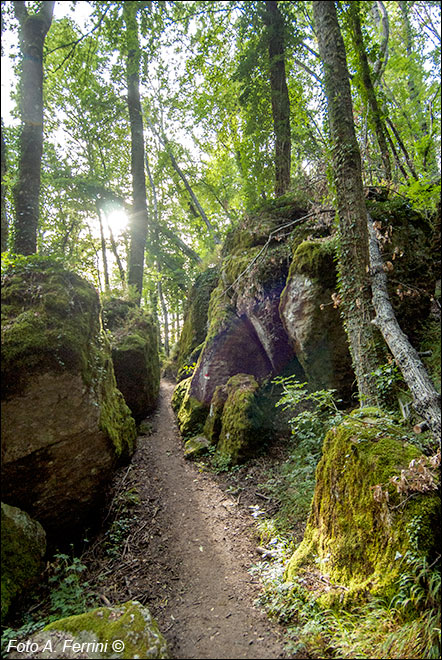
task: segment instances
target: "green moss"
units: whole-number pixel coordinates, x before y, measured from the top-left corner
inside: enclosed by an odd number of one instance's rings
[[[209,445],[207,438],[203,436],[199,435],[191,438],[186,441],[184,447],[184,454],[185,458],[190,459],[194,459],[199,457],[207,453]]]
[[[389,596],[393,595],[393,586],[401,569],[401,560],[410,545],[406,527],[416,515],[422,515],[428,530],[433,527],[440,498],[433,494],[417,495],[403,503],[389,478],[400,473],[419,452],[415,447],[385,433],[379,433],[379,410],[365,409],[356,413],[353,419],[348,419],[338,427],[329,431],[324,441],[322,458],[317,466],[315,491],[311,512],[303,540],[290,561],[286,573],[287,580],[291,581],[313,564],[327,574],[331,582],[342,586],[319,599],[324,604],[329,604],[335,599],[353,600],[371,594]],[[383,494],[380,500],[374,498],[374,488],[381,484]]]
[[[222,427],[216,452],[220,456],[229,460],[230,464],[237,464],[246,458],[262,439],[262,430],[263,422],[262,413],[257,403],[256,394],[259,386],[254,377],[248,374],[237,374],[229,379],[226,385],[227,397],[223,410],[221,420]]]
[[[110,333],[110,339],[112,350],[112,357],[117,385],[123,396],[136,421],[139,421],[155,409],[158,400],[160,381],[160,368],[158,338],[158,327],[151,316],[131,303],[118,299],[112,299],[106,303],[103,312],[106,326]]]
[[[8,612],[12,601],[23,591],[29,592],[40,576],[44,568],[43,559],[46,549],[46,540],[45,533],[41,525],[20,509],[1,503],[1,563],[2,567],[1,588],[1,615],[2,621]]]
[[[178,378],[183,369],[183,366],[192,364],[195,359],[194,351],[197,347],[202,345],[206,336],[209,305],[211,294],[218,282],[218,269],[211,268],[206,271],[198,275],[189,293],[188,302],[185,314],[183,326],[180,337],[178,351],[176,359]]]
[[[108,643],[107,648],[102,657],[107,658],[120,658],[124,659],[141,658],[157,659],[169,657],[166,641],[160,632],[157,624],[150,614],[148,609],[136,601],[130,601],[119,606],[111,608],[99,608],[83,614],[62,619],[48,625],[43,632],[47,632],[56,630],[69,632],[81,638],[81,633],[87,631],[95,634],[99,643],[104,644]],[[121,640],[124,644],[124,650],[120,652],[113,651],[111,645],[114,640]]]
[[[177,413],[180,408],[184,398],[188,393],[190,386],[191,381],[191,377],[189,377],[181,381],[175,388],[172,396],[171,403],[172,409]]]
[[[195,397],[191,396],[189,390],[187,390],[177,414],[179,428],[182,435],[186,438],[202,433],[204,425],[208,412],[208,408],[205,404],[198,401]]]
[[[227,387],[222,385],[216,387],[211,402],[208,416],[204,426],[204,434],[211,445],[216,445],[219,439],[222,427],[222,413],[227,397]]]
[[[92,285],[74,273],[67,271],[58,263],[45,260],[41,264],[32,258],[23,258],[18,266],[6,271],[2,278],[2,397],[6,398],[21,393],[26,387],[30,374],[39,374],[47,372],[63,372],[80,373],[83,382],[95,405],[100,408],[100,427],[110,439],[118,456],[125,456],[131,453],[136,435],[135,425],[120,393],[116,390],[115,379],[110,353],[110,347],[101,327],[98,294]]]
[[[300,243],[295,249],[290,269],[289,276],[295,273],[301,273],[312,279],[320,280],[322,288],[335,288],[336,284],[336,269],[334,261],[336,246],[336,241],[330,238],[325,240],[320,239],[314,240],[306,240]]]

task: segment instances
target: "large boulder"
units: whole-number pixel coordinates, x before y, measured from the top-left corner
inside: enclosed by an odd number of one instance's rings
[[[316,484],[312,506],[303,540],[288,564],[286,575],[288,582],[300,580],[308,584],[321,583],[319,602],[326,606],[344,599],[353,602],[365,600],[370,594],[391,599],[395,592],[397,578],[406,568],[407,555],[427,557],[430,563],[436,559],[439,551],[438,532],[440,528],[440,499],[437,493],[437,480],[432,476],[430,462],[416,447],[404,441],[400,427],[395,430],[391,422],[385,428],[382,411],[372,408],[358,409],[339,426],[330,430],[324,441],[321,459],[316,470]],[[318,579],[318,571],[330,588],[324,590],[324,580]]]
[[[133,303],[118,299],[112,299],[104,305],[103,314],[105,328],[109,331],[114,369],[117,386],[122,393],[135,421],[139,422],[156,408],[159,393],[160,377],[160,368],[158,344],[158,328],[151,315],[141,310]]]
[[[20,507],[41,522],[50,538],[71,537],[75,531],[82,531],[95,514],[104,497],[106,487],[117,464],[131,455],[136,435],[135,424],[120,392],[116,387],[110,348],[101,328],[98,294],[92,285],[56,263],[31,257],[10,268],[2,280],[2,497],[8,504]]]
[[[209,308],[207,336],[193,375],[190,390],[191,395],[208,406],[217,387],[223,385],[237,373],[253,374],[258,382],[285,371],[303,374],[279,315],[279,301],[286,282],[290,261],[290,244],[285,240],[284,227],[290,217],[291,222],[304,213],[294,202],[285,206],[280,204],[252,216],[245,216],[240,226],[228,236],[224,248],[219,280],[216,288],[212,291]]]
[[[303,367],[306,378],[312,389],[336,389],[344,399],[350,400],[354,378],[347,340],[339,310],[334,304],[331,296],[336,290],[336,269],[334,261],[336,244],[334,240],[329,238],[318,238],[313,240],[305,240],[298,244],[294,252],[286,285],[280,299],[280,315],[297,357]]]
[[[7,614],[13,600],[22,593],[28,593],[36,583],[41,575],[44,568],[43,560],[46,550],[46,535],[41,525],[31,518],[28,514],[16,507],[10,506],[2,502],[1,507],[1,563],[2,567],[1,586],[1,615],[2,621]]]
[[[8,657],[17,658],[102,658],[127,659],[140,658],[152,660],[170,658],[166,641],[159,630],[157,622],[151,615],[148,608],[135,601],[129,601],[117,606],[99,608],[86,613],[61,619],[50,624],[39,633],[28,639],[24,644],[32,652],[13,650]],[[31,649],[38,649],[33,654]]]

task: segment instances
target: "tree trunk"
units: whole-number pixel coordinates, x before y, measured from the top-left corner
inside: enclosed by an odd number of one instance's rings
[[[37,231],[39,219],[39,207],[41,164],[43,145],[43,49],[45,38],[51,25],[54,6],[55,2],[46,1],[42,2],[39,11],[33,15],[29,14],[24,2],[14,1],[15,15],[19,22],[20,46],[22,57],[20,81],[20,109],[22,124],[19,145],[18,181],[14,189],[15,212],[16,216],[14,231],[13,252],[27,255],[35,253],[37,249]]]
[[[169,356],[170,351],[169,342],[169,322],[167,306],[164,298],[161,280],[158,280],[158,294],[162,311],[163,318],[164,324],[164,348],[166,356]]]
[[[384,269],[375,228],[369,215],[367,214],[369,237],[370,268],[372,279],[373,305],[377,316],[372,322],[379,328],[396,362],[399,367],[412,395],[414,407],[419,416],[423,418],[436,438],[440,440],[441,426],[441,415],[440,396],[436,390],[417,352],[401,329],[390,301],[387,286],[387,278]]]
[[[275,138],[275,196],[281,196],[288,190],[290,185],[291,151],[290,104],[287,84],[286,80],[285,61],[284,32],[284,21],[276,0],[266,0],[262,14],[263,20],[267,28],[271,95],[273,122]]]
[[[104,234],[100,208],[99,208],[97,204],[97,213],[99,222],[101,245],[102,257],[105,288],[106,293],[110,288],[109,275],[107,257],[105,237]]]
[[[167,151],[173,167],[183,182],[186,189],[194,205],[205,224],[216,246],[220,244],[220,239],[217,237],[213,227],[200,203],[188,181],[188,180],[184,173],[179,166],[170,147],[170,143],[164,133],[160,135],[153,125],[151,121],[148,120],[150,126],[153,132]]]
[[[391,182],[391,166],[389,152],[385,133],[385,129],[372,80],[367,56],[363,40],[359,9],[359,2],[355,1],[350,3],[350,13],[353,31],[353,38],[361,72],[361,77],[371,118],[375,131],[381,155],[386,180]]]
[[[6,174],[7,170],[6,147],[3,132],[3,122],[2,120],[1,129],[1,251],[2,253],[7,250],[8,238],[8,222],[6,208],[6,185],[4,182],[4,178]]]
[[[140,99],[139,82],[140,54],[137,19],[136,15],[137,7],[137,2],[128,1],[123,3],[123,15],[125,23],[127,52],[126,65],[126,76],[128,92],[127,96],[131,135],[131,166],[133,197],[133,211],[130,221],[130,244],[127,282],[134,287],[137,293],[137,300],[140,305],[143,282],[144,258],[148,225],[148,214],[146,200],[146,190],[144,164],[144,146],[143,123]]]
[[[314,16],[320,53],[324,68],[324,79],[331,133],[333,166],[336,187],[340,234],[339,268],[342,303],[353,366],[355,372],[361,404],[374,405],[378,403],[378,394],[372,374],[378,366],[371,315],[371,300],[368,261],[368,247],[367,216],[362,179],[360,154],[355,134],[351,96],[345,49],[337,18],[334,1],[313,2]]]

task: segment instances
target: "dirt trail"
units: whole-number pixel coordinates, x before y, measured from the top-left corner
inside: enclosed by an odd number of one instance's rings
[[[238,507],[236,500],[223,492],[209,474],[199,472],[197,466],[183,459],[182,445],[170,405],[173,384],[163,381],[161,385],[160,406],[154,417],[154,433],[139,439],[128,482],[136,487],[140,498],[137,524],[132,540],[142,552],[142,558],[134,559],[134,570],[128,571],[126,581],[128,592],[148,605],[168,640],[173,657],[193,659],[202,658],[284,658],[280,630],[252,605],[260,587],[247,570],[258,558],[251,533],[252,517]]]

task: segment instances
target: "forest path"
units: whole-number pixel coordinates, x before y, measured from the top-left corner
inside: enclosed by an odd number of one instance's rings
[[[251,530],[253,522],[249,514],[240,510],[235,499],[222,491],[208,473],[200,472],[196,465],[184,460],[181,440],[170,404],[174,384],[162,380],[159,408],[153,417],[154,423],[153,435],[139,437],[137,449],[132,461],[129,483],[137,489],[140,500],[136,513],[138,519],[132,539],[143,553],[138,559],[135,574],[127,573],[126,585],[135,598],[140,591],[167,638],[173,658],[204,658],[285,658],[280,632],[277,625],[271,623],[264,613],[254,607],[253,602],[259,592],[259,585],[247,570],[258,558]]]

